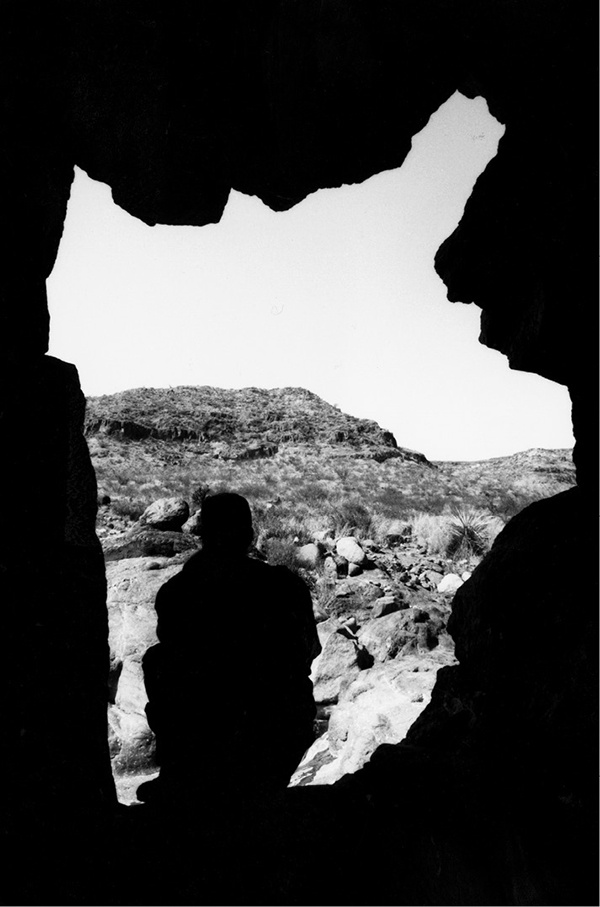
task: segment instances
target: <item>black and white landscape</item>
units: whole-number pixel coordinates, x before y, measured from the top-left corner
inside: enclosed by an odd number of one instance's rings
[[[198,548],[198,509],[205,495],[224,490],[240,492],[251,502],[255,523],[254,556],[295,569],[309,585],[323,651],[312,666],[319,735],[292,780],[292,785],[329,784],[362,767],[381,743],[399,743],[429,701],[438,668],[455,662],[453,641],[446,629],[454,594],[474,570],[510,517],[529,503],[570,488],[575,481],[571,450],[532,450],[483,462],[430,462],[424,454],[399,446],[392,434],[372,421],[353,418],[303,388],[225,390],[208,386],[134,390],[87,400],[86,435],[99,483],[98,531],[106,560],[111,651],[112,704],[109,709],[111,755],[119,793],[124,802],[133,802],[137,784],[157,771],[153,736],[147,724],[141,660],[146,649],[156,642],[154,600],[158,590]],[[201,642],[223,648],[225,672],[227,638]]]

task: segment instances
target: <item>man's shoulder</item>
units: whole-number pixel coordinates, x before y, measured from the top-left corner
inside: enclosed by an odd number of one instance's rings
[[[177,596],[184,593],[186,588],[195,584],[203,569],[204,558],[201,557],[202,553],[201,551],[195,554],[185,562],[180,570],[163,583],[158,592],[158,599],[170,598],[173,594]]]

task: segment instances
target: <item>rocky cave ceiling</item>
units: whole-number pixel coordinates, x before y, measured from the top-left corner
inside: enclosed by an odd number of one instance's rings
[[[576,389],[586,379],[583,370],[590,360],[589,229],[581,204],[591,196],[594,168],[589,169],[578,100],[590,82],[590,60],[583,48],[592,23],[581,8],[558,0],[496,0],[483,4],[478,0],[301,0],[265,0],[224,4],[142,0],[59,0],[51,4],[13,0],[3,3],[6,26],[2,46],[5,168],[2,176],[6,210],[11,228],[5,247],[3,322],[17,351],[34,353],[46,349],[48,327],[44,283],[54,264],[75,164],[112,187],[115,202],[146,223],[201,225],[219,221],[231,188],[257,196],[274,210],[286,210],[319,188],[361,181],[380,171],[402,165],[414,135],[441,104],[457,90],[469,97],[485,96],[492,114],[507,126],[496,157],[480,177],[457,230],[443,244],[434,262],[452,301],[473,302],[483,309],[481,341],[506,354],[512,367],[533,371]]]

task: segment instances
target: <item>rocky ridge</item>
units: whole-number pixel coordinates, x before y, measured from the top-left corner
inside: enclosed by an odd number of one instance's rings
[[[115,436],[128,440],[194,441],[200,451],[225,459],[250,459],[273,456],[281,445],[314,444],[344,445],[381,461],[394,457],[429,464],[423,454],[398,446],[392,433],[381,428],[376,422],[347,415],[315,394],[303,388],[262,389],[252,387],[236,390],[208,387],[184,386],[165,389],[141,388],[104,396],[88,398],[85,425],[85,435]]]
[[[149,504],[161,497],[184,497],[191,503],[198,486],[239,491],[262,511],[280,497],[292,507],[309,506],[313,513],[353,498],[373,512],[389,519],[405,518],[412,510],[435,514],[463,504],[484,509],[505,521],[531,502],[568,489],[576,482],[571,450],[532,450],[505,457],[469,462],[431,462],[422,454],[397,445],[395,437],[372,421],[349,416],[302,388],[228,390],[183,387],[164,389],[145,388],[87,400],[85,428],[88,446],[98,481],[100,511],[96,529],[102,542],[127,530]]]

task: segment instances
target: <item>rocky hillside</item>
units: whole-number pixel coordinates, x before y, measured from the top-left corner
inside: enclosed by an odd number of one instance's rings
[[[347,415],[311,392],[302,388],[263,389],[250,387],[238,390],[216,388],[182,386],[168,389],[141,388],[88,399],[85,428],[87,435],[98,434],[132,440],[195,441],[199,452],[232,459],[250,459],[262,456],[273,456],[282,445],[316,444],[325,445],[343,445],[381,462],[392,457],[426,463],[424,455],[398,447],[394,436],[373,421]]]
[[[570,450],[533,450],[507,457],[475,462],[431,462],[422,454],[398,445],[393,435],[373,421],[352,417],[302,388],[225,390],[211,387],[182,387],[165,389],[141,389],[88,399],[85,429],[103,503],[97,527],[101,538],[123,531],[156,499],[173,496],[186,499],[192,508],[205,491],[234,490],[245,495],[260,512],[277,499],[297,521],[302,511],[314,518],[334,510],[341,520],[350,502],[379,519],[406,519],[416,512],[438,514],[460,506],[477,507],[505,521],[534,500],[566,490],[576,482]],[[303,536],[301,525],[293,534]]]

